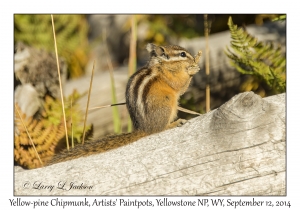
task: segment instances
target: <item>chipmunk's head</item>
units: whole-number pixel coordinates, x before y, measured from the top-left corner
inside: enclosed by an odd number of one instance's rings
[[[155,65],[159,65],[168,70],[173,71],[186,70],[187,73],[192,76],[200,70],[200,68],[198,65],[202,52],[200,50],[194,57],[185,49],[181,47],[176,45],[160,46],[154,45],[156,44],[149,43],[146,48],[147,50],[150,54],[150,60],[148,65],[151,67]]]

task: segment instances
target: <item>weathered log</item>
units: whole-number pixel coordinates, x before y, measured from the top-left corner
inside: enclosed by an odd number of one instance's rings
[[[263,99],[259,96],[251,92],[246,92],[235,96],[219,108],[208,113],[193,119],[183,126],[143,138],[129,145],[104,153],[61,163],[38,169],[27,171],[15,171],[15,195],[286,195],[286,189],[286,154],[285,93]],[[76,185],[91,186],[92,188],[66,190],[58,189],[65,183],[64,188],[69,189],[71,181]],[[52,190],[48,189],[51,185],[55,186]]]

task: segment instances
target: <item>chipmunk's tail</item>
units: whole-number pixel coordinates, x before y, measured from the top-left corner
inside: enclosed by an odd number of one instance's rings
[[[78,145],[72,149],[68,150],[66,150],[66,149],[59,153],[53,156],[54,157],[45,164],[47,165],[51,165],[57,163],[66,161],[82,157],[100,153],[126,145],[131,143],[147,135],[146,133],[140,132],[131,132],[133,133],[129,133],[123,134],[110,136],[97,140],[92,140],[84,143],[84,145]]]

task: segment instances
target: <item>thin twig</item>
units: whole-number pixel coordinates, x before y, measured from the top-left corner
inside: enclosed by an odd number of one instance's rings
[[[128,73],[130,77],[136,70],[136,19],[135,15],[132,15],[131,20],[131,30],[130,43],[129,56]]]
[[[115,106],[121,105],[125,105],[127,103],[123,102],[125,103],[120,103],[108,105],[106,105],[95,107],[89,109],[89,112],[91,110],[105,108]]]
[[[73,95],[72,93],[71,102],[71,111],[70,109],[71,115],[71,138],[72,148],[74,148],[74,144],[73,131],[73,123],[72,118],[73,112],[72,107],[73,99]]]
[[[61,97],[62,108],[64,120],[65,132],[66,138],[67,150],[69,150],[69,146],[68,135],[67,129],[66,118],[64,104],[63,96],[62,85],[61,81],[60,70],[58,58],[57,46],[56,41],[55,28],[54,24],[53,15],[51,14],[52,25],[53,31],[54,40],[55,50],[57,66],[59,81]]]
[[[201,115],[202,114],[186,109],[181,107],[177,107],[178,110],[184,112],[191,114],[197,115]]]
[[[93,66],[92,73],[91,77],[89,90],[88,94],[88,98],[86,107],[85,118],[84,122],[83,135],[82,144],[84,144],[84,141],[86,129],[86,124],[88,112],[89,103],[90,99],[90,95],[92,87],[93,78],[94,74],[94,70],[95,62],[94,60]]]
[[[210,73],[209,68],[209,29],[207,17],[207,14],[204,14],[204,28],[206,43],[206,51],[205,49],[206,55],[205,63],[206,71],[206,76],[207,80],[206,85],[206,112],[209,112],[210,110],[210,90],[209,77]]]
[[[126,103],[124,102],[122,103],[113,104],[109,105],[105,105],[91,108],[88,110],[92,110],[104,108],[115,106],[121,105],[125,105]],[[201,115],[201,114],[187,109],[180,107],[176,108],[180,111],[185,112],[191,114],[197,115]]]
[[[130,44],[129,55],[128,72],[128,76],[130,77],[136,70],[136,54],[137,36],[137,32],[136,15],[132,15],[131,20],[131,29]],[[130,117],[128,117],[128,124],[127,131],[130,132],[132,131],[132,123]]]
[[[18,114],[20,119],[21,119],[21,122],[26,131],[27,134],[30,140],[36,154],[38,159],[39,159],[40,162],[43,167],[43,163],[42,160],[41,160],[39,155],[34,144],[32,139],[23,120],[17,106],[16,105],[15,103],[15,108]]]

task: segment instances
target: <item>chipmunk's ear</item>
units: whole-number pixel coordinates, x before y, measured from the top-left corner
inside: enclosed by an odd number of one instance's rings
[[[156,49],[154,48],[158,47],[154,44],[150,43],[148,43],[146,47],[147,51],[150,53],[154,50]]]
[[[151,56],[160,56],[164,54],[164,49],[161,47],[151,43],[148,43],[146,48],[148,52],[149,52]]]

